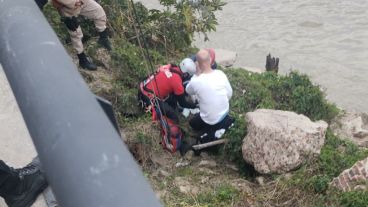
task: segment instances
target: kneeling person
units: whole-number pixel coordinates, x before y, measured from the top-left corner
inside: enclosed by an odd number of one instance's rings
[[[196,56],[198,63],[196,74],[192,78],[186,87],[186,92],[190,95],[194,95],[198,98],[200,113],[195,115],[190,121],[190,126],[195,130],[201,133],[200,142],[203,143],[211,141],[220,138],[229,127],[231,127],[234,121],[228,114],[229,110],[229,101],[232,96],[232,89],[227,77],[221,70],[213,70],[211,67],[211,58],[208,50],[199,50]]]
[[[161,66],[155,74],[150,75],[147,79],[140,83],[138,95],[139,100],[145,108],[149,108],[155,100],[153,99],[156,97],[161,109],[163,114],[177,123],[179,121],[178,117],[175,111],[178,103],[181,107],[186,108],[195,108],[195,104],[194,104],[185,100],[185,92],[183,84],[183,80],[185,77],[193,75],[195,71],[195,65],[193,61],[189,59],[184,59],[180,65],[180,68],[174,64],[170,64]]]

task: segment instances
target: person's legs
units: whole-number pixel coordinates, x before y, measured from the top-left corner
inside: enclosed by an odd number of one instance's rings
[[[100,32],[104,31],[106,28],[106,22],[107,20],[106,15],[102,7],[96,1],[92,0],[85,0],[81,10],[80,15],[84,16],[89,19],[94,21],[95,26],[97,31]]]
[[[226,115],[223,120],[222,120],[218,123],[214,125],[210,125],[204,130],[202,135],[201,136],[200,142],[203,143],[209,142],[222,138],[222,137],[227,130],[233,126],[234,120],[233,118],[228,115]]]
[[[177,102],[178,102],[176,97],[174,96],[176,95],[170,95],[165,101],[171,108],[176,109],[177,107]]]
[[[200,114],[198,113],[196,114],[195,114],[193,118],[189,121],[190,126],[195,130],[198,131],[203,131],[212,126],[204,122],[200,116]]]
[[[179,119],[177,114],[176,112],[168,103],[163,101],[159,101],[160,107],[161,111],[162,109],[162,114],[172,120],[176,123],[179,123]]]
[[[99,32],[100,37],[98,41],[99,45],[100,44],[108,50],[110,51],[112,48],[111,49],[111,44],[108,38],[108,33],[106,27],[107,18],[104,10],[101,6],[100,4],[93,0],[85,0],[85,2],[81,10],[80,16],[81,15],[86,17],[89,19],[93,20],[97,31]]]
[[[83,34],[80,26],[74,31],[68,30],[68,31],[70,35],[71,41],[73,48],[77,51],[77,55],[79,60],[79,64],[82,68],[90,70],[95,70],[98,68],[90,61],[89,61],[85,53],[84,52],[83,44],[82,42]]]

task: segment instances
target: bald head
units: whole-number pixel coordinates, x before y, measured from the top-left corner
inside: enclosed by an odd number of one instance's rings
[[[198,65],[201,71],[204,72],[208,72],[212,71],[211,66],[211,60],[209,52],[205,49],[201,49],[196,55],[196,58],[198,62]]]

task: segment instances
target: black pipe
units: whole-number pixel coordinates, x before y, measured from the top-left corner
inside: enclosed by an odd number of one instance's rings
[[[78,72],[76,67],[35,3],[30,0],[0,0],[0,60],[22,113],[29,131],[46,172],[46,176],[61,207],[105,207],[128,206],[151,207],[161,206],[141,171],[111,123]]]

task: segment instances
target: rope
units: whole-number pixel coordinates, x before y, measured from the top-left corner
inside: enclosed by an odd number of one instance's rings
[[[137,24],[139,34],[137,37],[139,44],[141,44],[140,39],[139,37],[143,37],[143,32],[142,31],[141,26],[136,10],[133,0],[131,0],[131,2],[134,14]],[[149,53],[146,40],[143,38],[143,45],[146,58],[146,59],[149,64],[152,74],[156,73],[155,72],[150,55],[149,54]],[[161,114],[162,114],[162,111],[159,103],[158,102],[157,95],[154,93],[153,92],[154,98],[154,99]],[[158,95],[159,97],[160,95],[160,94],[157,82],[156,77],[157,76],[153,75],[155,82],[156,87]],[[166,114],[165,115],[166,117]]]
[[[146,58],[146,61],[148,61],[155,83],[158,95],[159,97],[160,95],[160,94],[157,82],[156,77],[154,74],[155,72],[149,52],[147,45],[146,39],[144,37],[143,39],[143,45]],[[159,115],[158,113],[161,123],[161,125],[164,124],[166,129],[164,130],[167,130],[167,126],[166,120],[163,119],[162,115],[163,113],[166,118],[166,112],[163,110],[162,110],[158,100],[160,100],[159,99],[155,93],[155,90],[153,94],[154,96],[154,103],[158,109],[159,113]],[[143,33],[141,27],[141,26],[135,7],[133,0],[131,0],[131,2],[134,14],[137,24],[139,35],[137,35],[137,39],[140,46],[141,47],[140,37],[143,37]],[[165,139],[164,139],[166,146],[170,147],[168,148],[172,147],[171,143],[170,142],[166,136],[170,133],[169,129],[166,134],[164,136]]]

